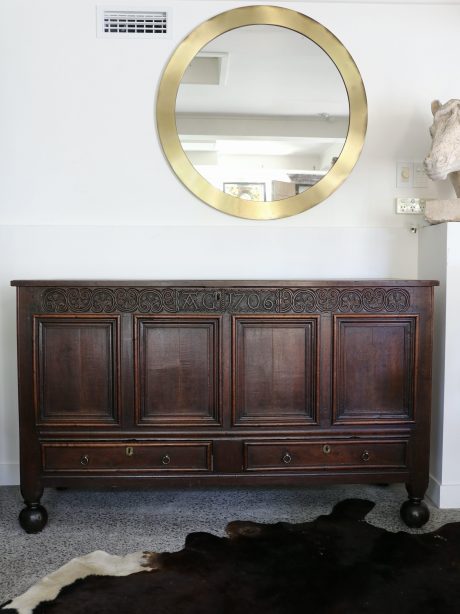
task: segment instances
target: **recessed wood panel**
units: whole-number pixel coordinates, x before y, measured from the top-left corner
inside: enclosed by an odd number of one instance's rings
[[[233,403],[235,424],[294,424],[313,423],[316,418],[317,380],[318,359],[317,352],[317,318],[293,317],[259,317],[234,317]]]
[[[81,423],[105,422],[112,423],[118,419],[118,354],[119,322],[118,317],[82,316],[77,317],[49,316],[45,318],[35,318],[34,337],[35,393],[36,412],[38,421],[49,423],[71,422],[76,424]]]
[[[220,318],[209,318],[200,316],[180,317],[173,318],[137,318],[137,339],[136,394],[139,423],[176,424],[219,423],[220,326]]]
[[[334,419],[338,422],[408,421],[413,419],[414,410],[416,327],[416,317],[370,317],[362,316],[342,318],[338,316],[335,323],[335,396]]]

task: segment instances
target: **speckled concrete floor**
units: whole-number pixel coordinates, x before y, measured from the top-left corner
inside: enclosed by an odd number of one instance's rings
[[[403,485],[381,486],[351,486],[347,485],[296,489],[227,489],[100,492],[46,489],[43,502],[49,513],[49,522],[41,534],[29,535],[24,533],[16,520],[22,505],[19,489],[15,487],[0,487],[0,604],[22,593],[40,578],[75,557],[101,548],[112,554],[124,554],[141,550],[168,551],[181,549],[186,535],[195,531],[207,531],[223,536],[226,524],[232,520],[251,520],[261,522],[305,522],[330,511],[335,503],[346,498],[357,497],[372,500],[377,504],[366,519],[371,523],[392,531],[408,530],[399,518],[399,506],[407,498]],[[460,522],[460,510],[442,510],[432,507],[430,520],[422,531],[432,531],[446,522]]]

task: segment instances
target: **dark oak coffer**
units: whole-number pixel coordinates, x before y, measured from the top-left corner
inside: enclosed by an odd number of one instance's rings
[[[438,282],[385,280],[343,281],[107,281],[14,281],[17,291],[21,466],[21,489],[26,505],[20,515],[20,523],[28,533],[42,530],[48,516],[40,501],[44,487],[137,487],[227,485],[305,485],[323,482],[406,482],[409,498],[400,509],[404,520],[412,526],[421,526],[429,516],[423,500],[428,481],[433,286]]]

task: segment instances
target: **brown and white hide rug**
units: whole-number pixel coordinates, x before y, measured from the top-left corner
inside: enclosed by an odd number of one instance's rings
[[[349,499],[336,505],[332,513],[303,524],[260,524],[249,522],[231,522],[227,527],[228,538],[222,538],[206,533],[193,533],[187,536],[184,548],[179,552],[159,554],[148,552],[119,557],[99,551],[71,561],[1,609],[0,613],[92,614],[183,614],[294,614],[298,613],[331,614],[403,614],[460,613],[460,523],[449,524],[432,533],[392,533],[369,524],[363,519],[375,504],[365,500]]]

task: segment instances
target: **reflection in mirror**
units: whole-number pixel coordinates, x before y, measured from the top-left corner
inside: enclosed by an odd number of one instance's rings
[[[176,123],[182,147],[193,166],[209,183],[228,194],[249,200],[279,200],[293,196],[307,190],[324,176],[336,161],[345,143],[349,121],[349,107],[346,89],[337,67],[320,47],[301,34],[283,27],[268,25],[252,25],[234,29],[219,36],[202,48],[189,65],[180,84],[176,101]]]

